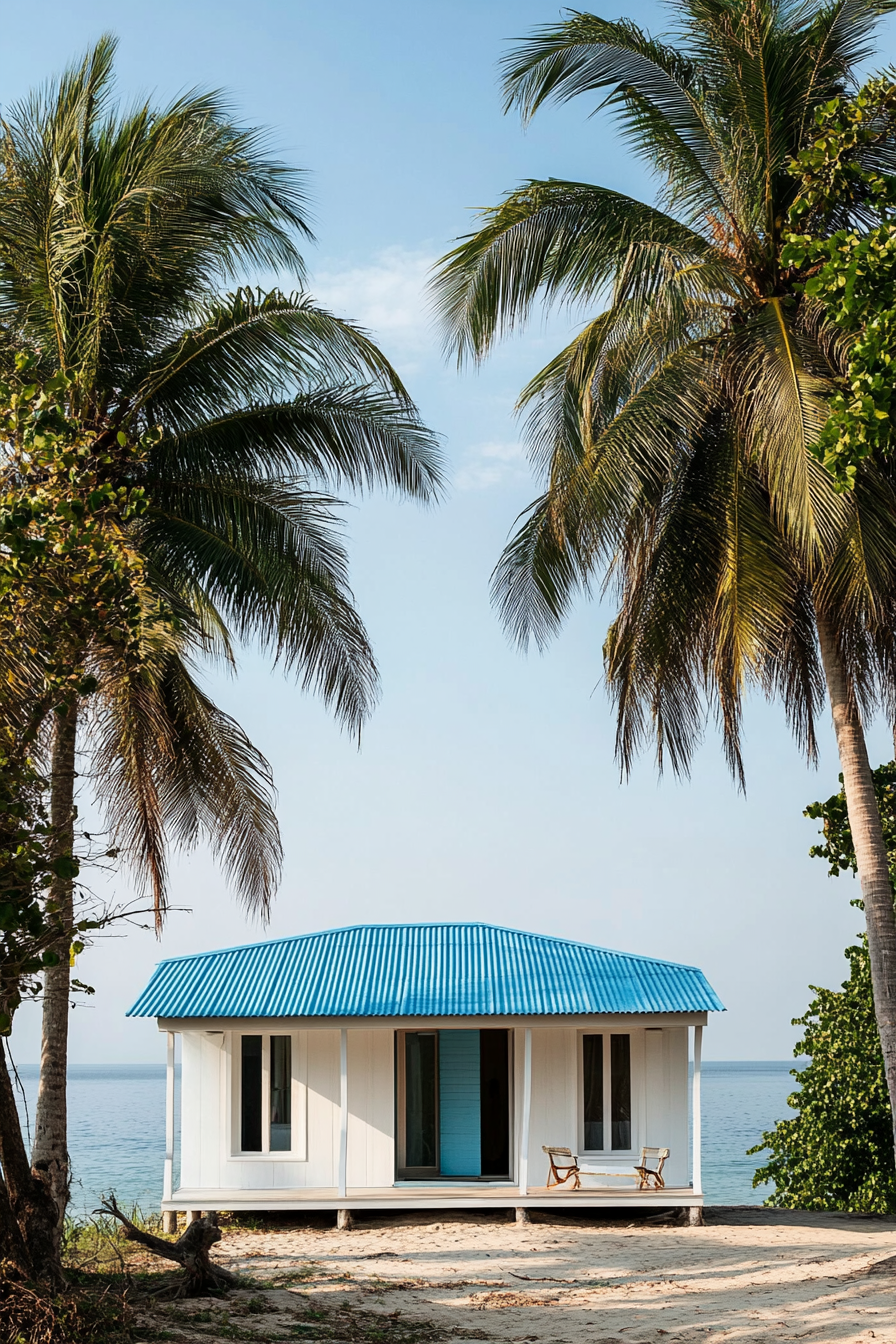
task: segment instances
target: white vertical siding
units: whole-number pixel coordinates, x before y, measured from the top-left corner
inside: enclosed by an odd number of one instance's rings
[[[645,1035],[646,1080],[648,1101],[644,1145],[659,1147],[673,1147],[669,1141],[671,1099],[669,1085],[669,1055],[667,1033],[661,1030],[646,1030]]]
[[[340,1034],[338,1030],[310,1030],[308,1034],[308,1161],[295,1167],[297,1185],[316,1187],[333,1187],[337,1186],[340,1125]]]
[[[213,1187],[220,1185],[224,1113],[221,1105],[224,1040],[223,1032],[212,1035],[202,1034],[199,1038],[200,1072],[200,1119],[201,1141],[199,1185]]]
[[[181,1185],[193,1187],[216,1187],[220,1183],[223,1129],[225,1118],[223,1082],[224,1035],[193,1031],[182,1034],[181,1113]]]
[[[348,1121],[347,1186],[352,1187],[377,1187],[392,1186],[395,1176],[394,1118],[395,1114],[394,1085],[394,1033],[390,1030],[349,1030],[347,1038],[348,1052]]]
[[[663,1031],[668,1062],[669,1090],[669,1140],[664,1146],[670,1147],[667,1184],[683,1186],[688,1185],[689,1175],[688,1136],[688,1028],[676,1027]]]
[[[670,1155],[664,1173],[667,1185],[683,1186],[688,1184],[688,1032],[684,1026],[645,1031],[647,1116],[645,1144],[654,1147],[669,1147]]]
[[[577,1032],[569,1027],[532,1030],[532,1095],[530,1121],[528,1182],[530,1190],[545,1185],[548,1160],[542,1150],[543,1145],[567,1145],[575,1152],[577,1145],[577,1076]]]
[[[199,1185],[202,1144],[201,1125],[201,1036],[194,1032],[183,1032],[181,1046],[181,1148],[180,1181],[183,1186],[192,1188]]]
[[[307,1125],[308,1105],[308,1031],[300,1031],[293,1035],[292,1080],[292,1160],[306,1162],[308,1155],[308,1129]]]

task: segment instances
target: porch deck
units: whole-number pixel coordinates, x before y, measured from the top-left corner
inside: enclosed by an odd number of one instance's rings
[[[333,1211],[343,1208],[354,1210],[533,1208],[635,1208],[703,1207],[704,1195],[690,1187],[669,1187],[660,1191],[639,1191],[631,1188],[585,1187],[577,1191],[532,1186],[524,1196],[518,1187],[510,1184],[453,1186],[440,1183],[426,1186],[409,1186],[348,1188],[342,1197],[337,1188],[261,1189],[178,1189],[160,1205],[163,1211],[209,1210],[234,1212],[313,1211]]]

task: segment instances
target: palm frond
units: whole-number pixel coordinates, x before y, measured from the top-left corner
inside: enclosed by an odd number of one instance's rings
[[[348,586],[348,559],[337,518],[340,500],[308,490],[306,481],[186,478],[154,489],[154,506],[142,527],[141,546],[162,586],[173,590],[198,588],[234,638],[255,640],[308,689],[317,692],[349,731],[357,733],[372,709],[377,697],[377,671],[371,647]]]
[[[810,54],[810,63],[801,88],[802,111],[798,135],[801,144],[812,138],[814,131],[814,115],[816,108],[852,84],[851,72],[866,63],[874,51],[873,38],[885,15],[896,10],[896,0],[834,0],[831,4],[806,6],[807,22],[800,26],[806,51]]]
[[[492,593],[505,629],[523,647],[532,637],[541,645],[556,632],[576,589],[586,589],[596,568],[603,562],[612,566],[620,539],[665,492],[685,450],[689,432],[694,432],[709,414],[718,394],[705,375],[705,362],[698,350],[686,348],[667,358],[644,383],[618,404],[604,404],[588,379],[578,386],[561,367],[561,411],[556,448],[550,463],[548,492],[533,508],[502,554],[493,576]],[[574,407],[577,396],[581,396],[576,434]],[[573,403],[562,409],[563,396]]]
[[[206,839],[239,900],[251,914],[266,920],[280,879],[282,848],[275,808],[275,793],[271,768],[234,719],[217,708],[196,683],[187,664],[179,659],[170,664],[162,689],[168,714],[177,731],[177,754],[160,779],[159,794],[169,836],[180,848],[191,849],[201,840]]]
[[[101,674],[101,701],[92,714],[89,739],[98,797],[111,832],[138,878],[149,879],[158,929],[167,907],[167,851],[171,843],[190,851],[203,839],[210,844],[238,898],[250,912],[266,918],[278,882],[282,852],[273,802],[273,784],[269,765],[231,717],[219,710],[197,685],[180,651],[165,643],[137,669],[121,664],[105,650],[98,650],[94,662]]]
[[[731,337],[722,376],[729,385],[732,405],[737,408],[741,433],[755,455],[769,492],[771,509],[788,539],[807,560],[820,551],[829,552],[844,521],[846,504],[833,490],[833,483],[811,451],[829,415],[828,399],[833,389],[832,370],[825,367],[818,345],[803,340],[791,313],[779,299],[771,298],[744,321]]]
[[[158,111],[145,104],[123,114],[110,107],[112,44],[107,41],[41,94],[13,107],[0,132],[0,316],[24,337],[54,351],[57,364],[77,373],[84,398],[110,394],[133,375],[134,358],[166,338],[191,307],[244,266],[285,268],[301,279],[304,270],[295,237],[309,237],[301,175],[270,158],[259,131],[235,125],[220,93],[191,93]]]
[[[442,490],[441,462],[435,439],[403,401],[380,389],[361,386],[319,388],[299,395],[289,401],[250,406],[207,420],[163,439],[151,455],[147,473],[150,486],[206,474],[253,480],[266,473],[275,478],[296,473],[361,492],[378,486],[427,503],[437,500]]]
[[[554,180],[532,183],[508,195],[497,208],[483,213],[481,229],[440,260],[432,289],[444,324],[446,349],[456,352],[459,362],[468,357],[482,359],[497,336],[511,332],[527,318],[539,293],[547,303],[561,297],[576,304],[599,299],[632,249],[648,251],[654,266],[674,267],[709,260],[712,246],[707,239],[665,213],[616,192],[582,183]],[[731,282],[719,264],[720,280]]]
[[[156,353],[141,372],[140,385],[133,389],[132,415],[144,411],[152,421],[173,429],[187,428],[205,419],[284,389],[296,391],[322,385],[371,384],[392,395],[410,410],[410,399],[396,370],[361,328],[318,307],[308,295],[241,290],[205,304],[193,314],[196,322]]]

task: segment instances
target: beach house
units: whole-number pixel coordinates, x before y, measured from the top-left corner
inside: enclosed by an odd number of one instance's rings
[[[642,1205],[701,1207],[700,1042],[709,1011],[723,1008],[701,971],[689,966],[481,923],[360,925],[161,961],[129,1015],[156,1018],[168,1041],[167,1128],[163,1210],[259,1210]],[[179,1164],[175,1154],[176,1038],[181,1042]]]

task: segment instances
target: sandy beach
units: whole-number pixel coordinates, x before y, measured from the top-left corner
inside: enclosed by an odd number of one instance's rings
[[[276,1334],[317,1307],[329,1313],[341,1305],[409,1323],[408,1317],[431,1323],[443,1337],[489,1339],[537,1344],[670,1344],[677,1339],[745,1341],[806,1340],[819,1344],[896,1343],[896,1219],[821,1213],[800,1213],[740,1207],[708,1209],[704,1227],[596,1222],[551,1216],[526,1226],[473,1215],[370,1219],[343,1233],[328,1227],[226,1232],[214,1258],[266,1285],[266,1315],[252,1319],[255,1339]],[[182,1330],[188,1313],[210,1305],[183,1303]],[[213,1319],[200,1332],[214,1338]],[[304,1338],[314,1338],[313,1327],[306,1324]],[[238,1314],[240,1293],[231,1301]]]

